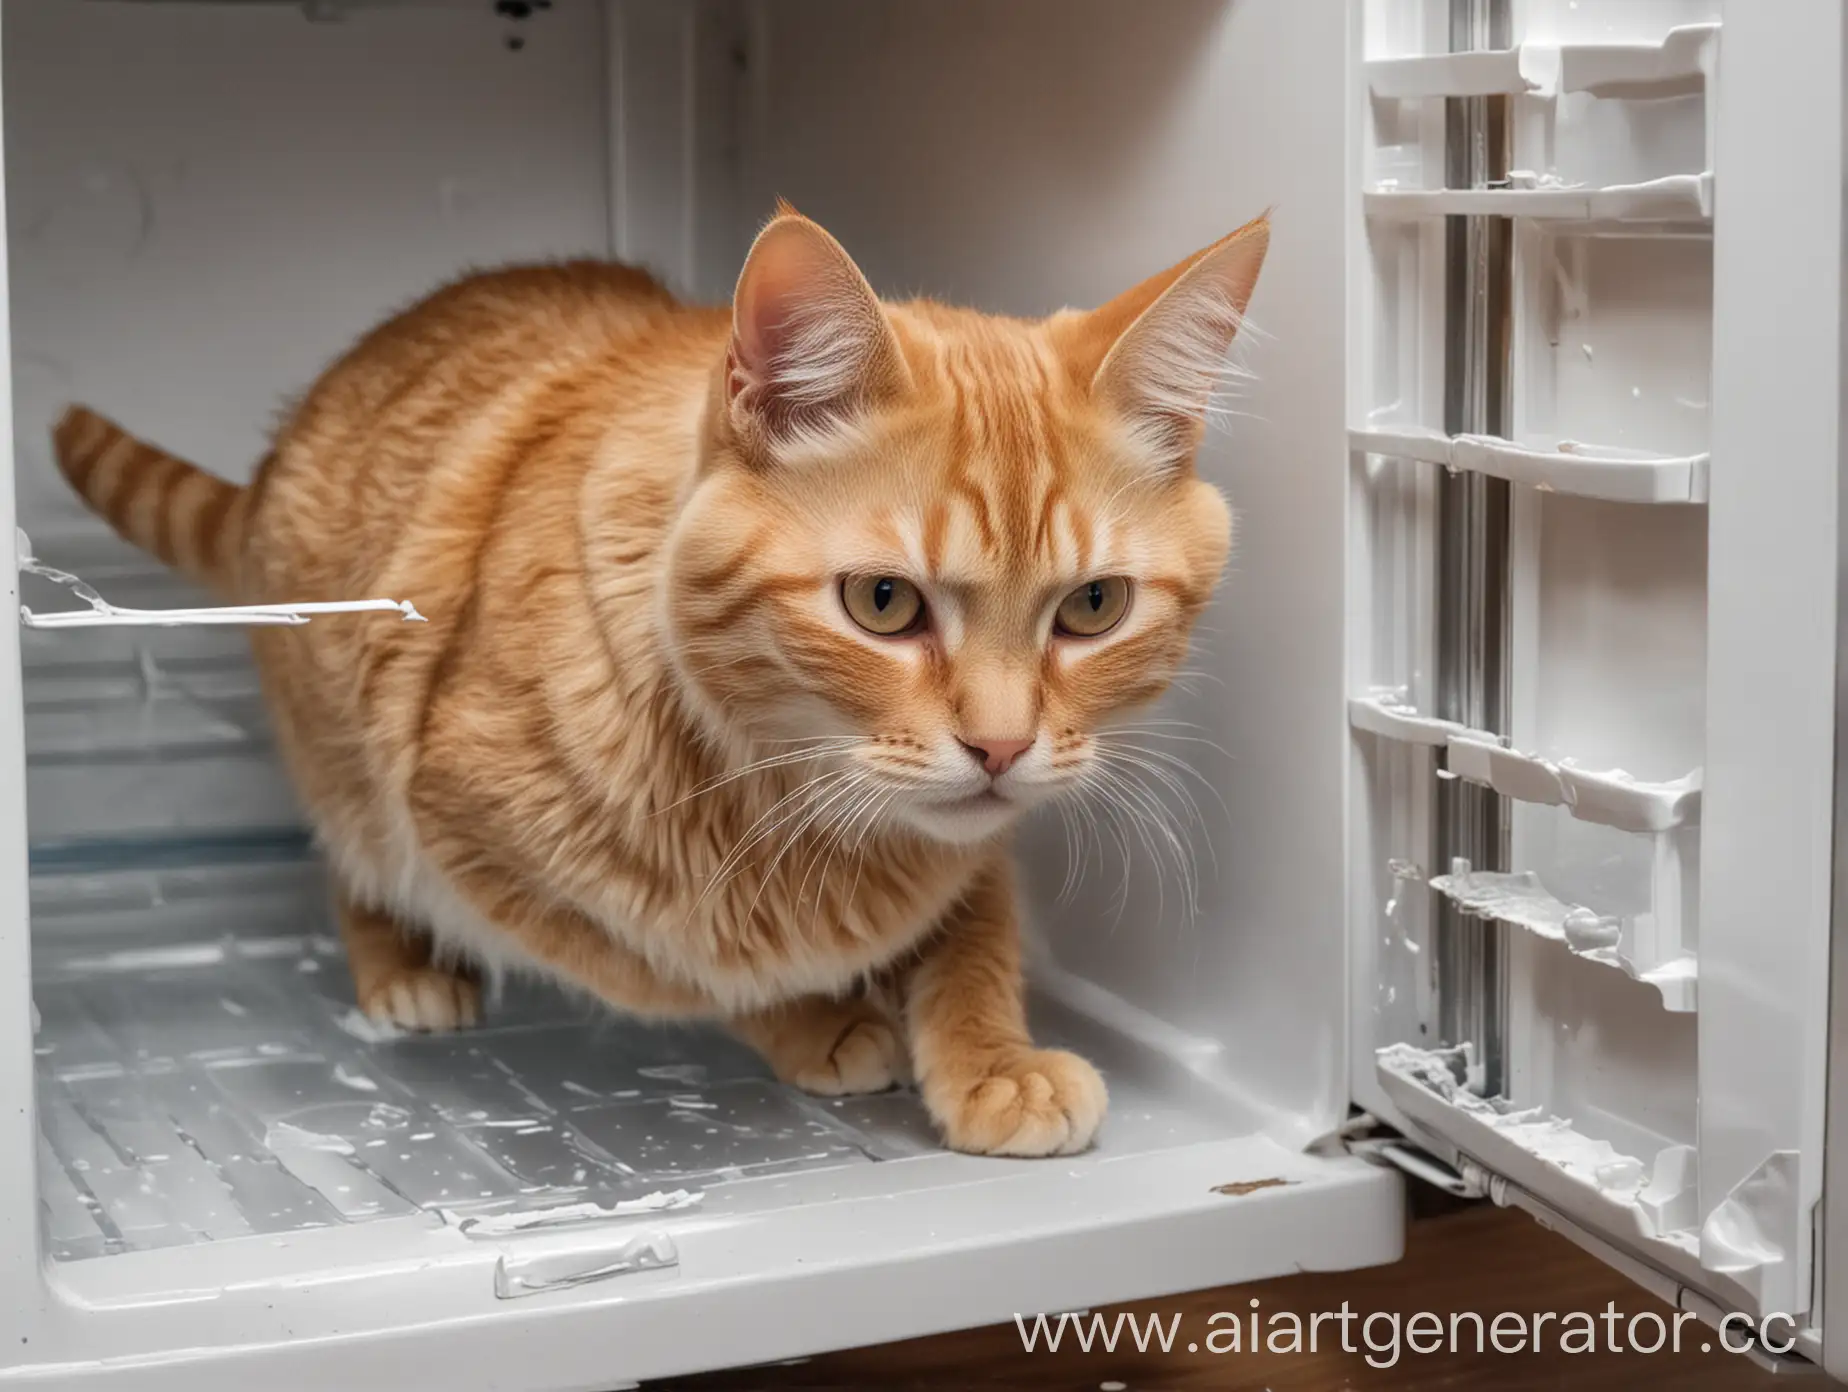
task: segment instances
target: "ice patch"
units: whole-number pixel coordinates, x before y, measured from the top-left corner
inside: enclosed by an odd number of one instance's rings
[[[641,1076],[658,1080],[672,1081],[688,1086],[701,1086],[708,1081],[707,1068],[697,1064],[679,1064],[640,1068],[636,1070]]]
[[[333,1076],[336,1081],[353,1090],[364,1092],[377,1092],[379,1086],[376,1081],[362,1074],[352,1072],[343,1062],[335,1066]]]
[[[342,1137],[312,1131],[285,1121],[277,1121],[268,1127],[265,1136],[265,1147],[275,1153],[282,1154],[292,1150],[306,1150],[352,1157],[356,1154],[355,1146]]]

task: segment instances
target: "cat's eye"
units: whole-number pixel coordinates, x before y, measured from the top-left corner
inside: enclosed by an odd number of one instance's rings
[[[1062,635],[1088,638],[1101,636],[1117,626],[1127,611],[1130,594],[1129,581],[1120,577],[1106,577],[1089,581],[1070,592],[1061,602],[1055,616],[1055,630]]]
[[[854,622],[869,633],[886,637],[904,636],[920,628],[924,613],[923,599],[916,586],[904,579],[891,576],[856,576],[842,581],[841,596],[843,605]]]

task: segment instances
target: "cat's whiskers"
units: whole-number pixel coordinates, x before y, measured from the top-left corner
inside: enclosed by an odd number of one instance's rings
[[[1102,760],[1094,765],[1091,776],[1108,809],[1125,815],[1147,853],[1156,876],[1159,918],[1165,920],[1164,868],[1171,861],[1180,878],[1186,906],[1194,919],[1199,913],[1198,874],[1192,860],[1191,841],[1175,823],[1171,810],[1143,782],[1138,771]],[[1127,843],[1118,837],[1127,857]],[[1123,894],[1127,898],[1127,877]]]
[[[1060,818],[1063,847],[1066,859],[1066,870],[1055,902],[1061,906],[1069,902],[1076,888],[1080,869],[1080,848],[1077,844],[1077,834],[1074,816],[1066,804],[1061,801],[1053,804]]]
[[[794,901],[799,908],[804,899],[809,876],[819,861],[822,874],[817,882],[815,906],[818,914],[822,911],[828,871],[837,852],[861,815],[872,808],[872,813],[867,820],[865,831],[869,833],[877,817],[881,801],[890,797],[891,793],[869,778],[870,786],[861,790],[844,813],[835,818],[833,829],[822,849],[813,856]],[[851,914],[853,894],[857,891],[858,875],[857,870],[855,880],[842,904],[843,918]],[[864,831],[855,845],[863,844],[866,836]]]
[[[709,896],[723,887],[742,865],[751,848],[782,825],[807,810],[806,806],[784,811],[793,803],[805,797],[812,799],[818,789],[830,787],[856,771],[851,769],[838,769],[817,775],[784,794],[756,819],[726,854],[691,908],[696,913]]]
[[[1104,854],[1104,837],[1106,830],[1119,851],[1124,873],[1118,878],[1112,927],[1120,926],[1122,915],[1126,911],[1133,857],[1113,804],[1103,788],[1087,780],[1084,791],[1097,793],[1103,802],[1103,816],[1099,816],[1099,809],[1084,801],[1079,804],[1087,814],[1100,862]]]
[[[1152,780],[1184,806],[1190,822],[1199,834],[1198,839],[1188,839],[1189,855],[1194,844],[1205,843],[1215,874],[1219,868],[1212,827],[1189,789],[1172,768],[1177,768],[1193,776],[1218,799],[1218,793],[1208,780],[1177,760],[1169,768],[1144,756],[1160,753],[1156,751],[1136,751],[1120,747],[1100,750],[1100,755],[1115,768],[1130,774],[1141,774]],[[1146,787],[1142,790],[1166,808],[1166,803],[1154,795],[1154,789]],[[1225,803],[1220,799],[1220,807],[1225,810]]]
[[[816,822],[844,797],[852,797],[872,776],[863,769],[849,769],[846,781],[835,786],[809,810],[805,819],[783,838],[783,842],[769,863],[760,873],[757,892],[739,925],[744,926],[752,922],[765,892],[775,879],[777,868],[792,848],[800,843]],[[800,904],[799,896],[794,903]]]
[[[817,844],[809,856],[794,901],[798,909],[804,901],[809,880],[818,866],[825,866],[826,859],[843,834],[846,823],[875,792],[868,789],[874,780],[869,775],[853,787],[843,809],[824,818],[824,826]],[[819,911],[826,877],[824,868],[821,882],[817,886],[816,906]]]
[[[873,833],[891,802],[897,795],[896,790],[887,789],[875,804],[857,838],[854,850],[856,854],[854,877],[843,900],[843,920],[851,914],[869,850],[874,843]]]
[[[706,780],[685,795],[650,814],[651,817],[660,816],[741,778],[818,759],[830,754],[841,754],[866,741],[856,736],[822,737],[801,749],[775,754]]]
[[[1158,900],[1157,921],[1165,921],[1165,888],[1163,872],[1164,863],[1156,841],[1148,826],[1146,809],[1139,804],[1129,781],[1100,762],[1094,769],[1094,776],[1105,799],[1105,805],[1121,828],[1126,817],[1128,830],[1133,832],[1147,854],[1149,863],[1154,869]]]
[[[1168,735],[1153,731],[1126,730],[1113,732],[1109,738],[1099,740],[1098,750],[1116,754],[1127,753],[1153,761],[1168,770],[1191,779],[1207,790],[1229,817],[1229,810],[1217,784],[1189,762],[1170,750],[1154,748],[1134,742],[1129,738],[1173,738],[1184,742],[1205,745],[1229,759],[1230,755],[1214,741],[1203,737]]]

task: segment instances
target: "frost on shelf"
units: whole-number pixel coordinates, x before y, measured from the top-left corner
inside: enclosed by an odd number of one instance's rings
[[[1609,1141],[1584,1135],[1569,1120],[1550,1114],[1542,1107],[1518,1108],[1505,1097],[1483,1098],[1465,1086],[1471,1048],[1429,1049],[1401,1043],[1377,1051],[1380,1074],[1410,1084],[1571,1181],[1635,1212],[1641,1233],[1691,1252],[1699,1250],[1696,1227],[1697,1155],[1691,1146],[1667,1146],[1650,1163],[1617,1150]]]
[[[29,535],[16,527],[16,550],[19,573],[34,575],[66,589],[90,607],[86,609],[40,614],[21,603],[20,619],[23,626],[40,629],[62,629],[128,626],[165,627],[211,625],[258,626],[295,626],[307,623],[313,616],[344,613],[395,612],[406,622],[426,621],[411,602],[386,599],[145,610],[114,605],[80,577],[44,564],[35,557]]]
[[[1683,953],[1651,967],[1641,967],[1623,951],[1624,921],[1581,906],[1568,904],[1555,897],[1533,871],[1495,872],[1474,870],[1467,859],[1453,859],[1450,873],[1431,878],[1430,886],[1450,900],[1464,914],[1485,920],[1507,923],[1566,946],[1576,956],[1621,970],[1633,979],[1657,988],[1667,1009],[1678,1011],[1694,1010],[1698,967],[1694,957]]]

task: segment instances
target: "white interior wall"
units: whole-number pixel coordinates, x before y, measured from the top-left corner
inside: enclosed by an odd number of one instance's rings
[[[607,250],[609,230],[604,14],[595,0],[569,0],[516,25],[473,0],[355,10],[334,22],[310,22],[296,5],[121,4],[118,0],[39,0],[5,6],[5,120],[18,501],[22,522],[45,550],[58,535],[97,531],[50,466],[47,430],[62,402],[84,400],[164,445],[232,478],[248,476],[278,406],[383,314],[473,264]]]
[[[1213,848],[1199,850],[1200,911],[1188,914],[1172,871],[1161,889],[1140,854],[1125,912],[1112,908],[1121,863],[1108,853],[1069,903],[1054,902],[1066,868],[1056,821],[1036,843],[1040,916],[1061,963],[1201,1042],[1195,1065],[1315,1129],[1345,1109],[1344,840],[1343,568],[1345,540],[1344,301],[1348,7],[1197,0],[1127,5],[1118,0],[947,0],[907,6],[838,0],[754,0],[754,60],[766,73],[745,116],[745,209],[786,196],[837,234],[884,293],[919,292],[1021,314],[1099,302],[1276,204],[1276,235],[1251,313],[1265,333],[1242,351],[1261,379],[1227,429],[1211,435],[1201,467],[1230,493],[1240,517],[1237,552],[1192,664],[1204,675],[1162,712],[1197,722],[1224,751],[1176,744],[1215,785],[1228,810],[1200,795]]]
[[[163,444],[236,478],[250,469],[277,404],[382,313],[467,265],[616,246],[702,296],[723,295],[751,230],[781,193],[832,227],[886,292],[922,291],[1016,313],[1097,302],[1278,203],[1278,236],[1252,313],[1266,333],[1243,350],[1264,381],[1202,459],[1241,511],[1239,550],[1195,664],[1202,674],[1163,714],[1198,721],[1215,745],[1180,745],[1225,800],[1198,793],[1207,824],[1189,832],[1202,883],[1197,914],[1140,854],[1120,916],[1109,901],[1125,870],[1113,853],[1091,866],[1077,899],[1039,911],[1065,965],[1163,1021],[1200,1069],[1313,1133],[1346,1108],[1343,948],[1343,226],[1347,20],[1340,8],[1179,0],[1151,9],[1094,0],[861,6],[835,0],[565,2],[517,29],[471,3],[357,9],[335,24],[308,23],[298,9],[66,1],[7,9],[6,81],[20,509],[43,546],[98,532],[50,469],[45,431],[62,401],[85,399]],[[1050,891],[1065,877],[1057,836],[1039,841],[1036,882]]]

